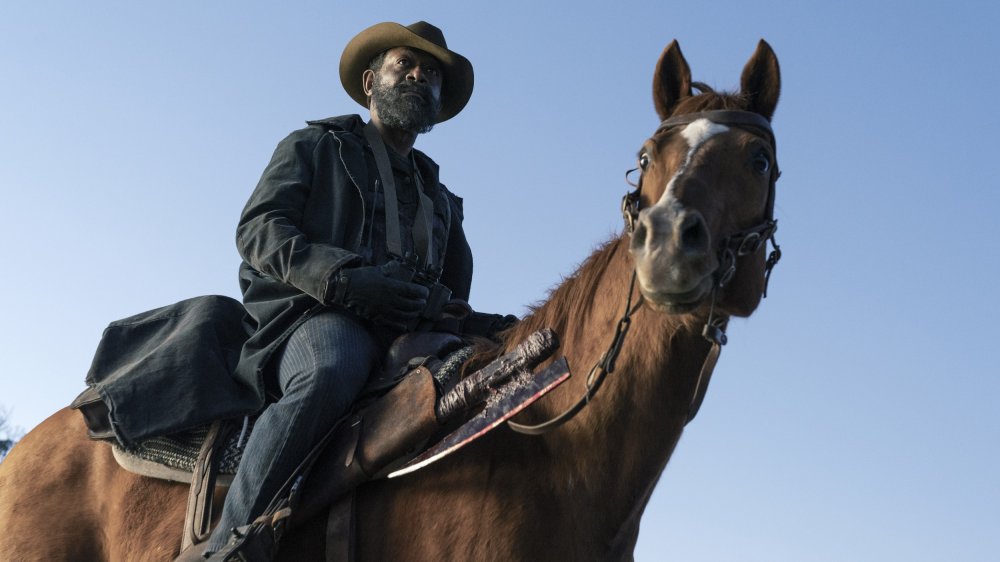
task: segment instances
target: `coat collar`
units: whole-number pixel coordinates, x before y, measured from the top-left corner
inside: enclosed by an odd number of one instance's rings
[[[366,123],[360,115],[352,114],[305,121],[310,126],[316,126],[334,133],[349,133],[356,136],[362,145],[367,146],[367,142],[364,138],[363,130]],[[439,175],[439,167],[433,160],[420,150],[414,148],[413,150],[420,166],[425,175],[425,180],[430,180],[426,175],[429,171],[434,179],[433,183],[437,183]]]

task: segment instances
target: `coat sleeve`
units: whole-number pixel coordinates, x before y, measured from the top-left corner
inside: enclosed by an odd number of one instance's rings
[[[473,271],[473,255],[463,230],[463,210],[462,199],[448,191],[442,185],[451,206],[451,221],[441,280],[444,285],[451,289],[453,297],[468,301],[470,296]]]
[[[309,240],[300,227],[312,187],[317,155],[323,144],[324,136],[315,130],[304,129],[287,136],[277,147],[257,186],[244,209],[238,226],[236,240],[239,253],[248,264],[258,271],[295,287],[324,303],[329,302],[328,290],[329,280],[336,271],[346,264],[362,260],[356,253],[328,244],[314,243]]]

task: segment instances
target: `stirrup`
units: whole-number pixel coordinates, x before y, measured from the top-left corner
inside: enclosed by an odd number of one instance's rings
[[[291,512],[289,508],[285,507],[277,511],[272,515],[266,515],[262,516],[250,524],[239,527],[233,529],[229,540],[226,545],[206,559],[207,562],[270,562],[274,557],[277,551],[278,543]]]

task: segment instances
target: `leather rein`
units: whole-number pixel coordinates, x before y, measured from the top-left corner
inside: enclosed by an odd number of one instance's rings
[[[728,318],[716,316],[716,303],[719,292],[735,277],[738,258],[756,253],[769,242],[773,247],[765,262],[765,280],[762,297],[766,298],[771,271],[781,258],[781,250],[775,239],[777,220],[773,218],[776,182],[781,175],[776,159],[771,171],[767,200],[763,221],[758,225],[733,234],[722,240],[718,252],[719,265],[714,273],[715,281],[711,295],[710,311],[701,335],[710,342],[711,346],[700,370],[689,408],[685,425],[695,418],[705,397],[708,385],[723,346],[728,340],[725,330]],[[515,431],[530,435],[542,435],[562,425],[571,419],[589,403],[601,386],[606,376],[615,371],[615,364],[631,324],[631,316],[642,303],[641,294],[636,304],[632,304],[637,272],[633,269],[624,312],[617,324],[611,344],[588,374],[585,392],[575,404],[554,418],[536,425],[524,425],[508,420],[508,426]],[[714,123],[746,129],[766,139],[776,156],[776,140],[769,121],[761,115],[747,111],[729,110],[710,110],[671,117],[661,122],[653,136],[700,119],[706,119]],[[637,184],[627,178],[638,169],[631,169],[626,174],[626,182],[636,188],[623,197],[621,208],[627,234],[631,236],[638,218],[642,186],[642,170]]]

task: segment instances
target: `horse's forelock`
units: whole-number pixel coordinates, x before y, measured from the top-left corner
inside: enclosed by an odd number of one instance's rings
[[[704,111],[719,110],[745,110],[747,106],[747,98],[740,93],[717,92],[703,83],[696,83],[692,84],[703,93],[681,99],[674,110],[673,115],[679,115]]]

